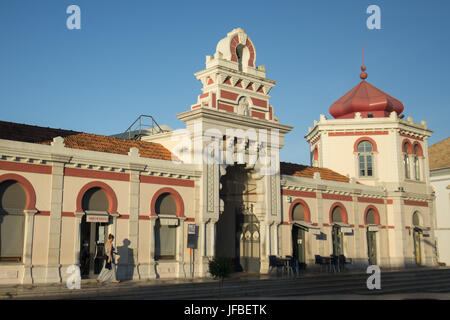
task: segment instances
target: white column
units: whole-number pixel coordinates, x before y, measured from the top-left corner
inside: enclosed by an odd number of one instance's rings
[[[81,238],[80,230],[80,226],[82,219],[82,217],[86,214],[83,212],[75,212],[75,216],[74,233],[75,237],[74,246],[74,263],[75,265],[80,266],[80,259],[79,261],[80,255],[80,236]]]
[[[49,232],[48,251],[46,277],[46,282],[61,282],[60,265],[61,228],[62,218],[63,185],[64,181],[64,162],[53,162],[52,168],[51,189],[51,208],[49,222]]]
[[[180,278],[184,278],[189,277],[190,273],[188,269],[189,261],[187,264],[184,258],[184,235],[185,219],[187,218],[179,218],[179,225],[177,228],[177,242],[176,259],[178,266],[177,277]]]
[[[25,284],[33,284],[32,274],[31,269],[32,271],[32,252],[33,244],[34,222],[34,216],[38,210],[24,210],[25,218],[24,246],[23,257],[24,271],[22,283]]]
[[[129,231],[130,249],[132,250],[133,256],[128,258],[127,269],[133,268],[132,270],[133,280],[140,279],[139,268],[138,252],[138,248],[139,222],[139,208],[140,186],[139,171],[130,170],[130,175],[129,203]]]

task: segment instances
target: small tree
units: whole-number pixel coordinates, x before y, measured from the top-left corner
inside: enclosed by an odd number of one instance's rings
[[[232,260],[231,258],[221,257],[213,257],[213,259],[209,261],[209,272],[214,278],[215,279],[219,279],[221,280],[220,284],[222,289],[223,285],[224,279],[230,275],[232,271]]]

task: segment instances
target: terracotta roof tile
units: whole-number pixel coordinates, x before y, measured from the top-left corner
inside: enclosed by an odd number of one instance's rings
[[[450,137],[449,137],[433,145],[428,148],[430,170],[433,170],[446,168],[450,168]]]
[[[0,121],[0,139],[42,144],[50,145],[55,137],[60,136],[64,138],[65,147],[69,148],[127,155],[131,147],[135,147],[139,149],[140,157],[149,158],[167,160],[178,159],[171,152],[160,144],[151,142],[139,141],[122,139],[101,135],[91,134],[68,130],[50,128]]]
[[[326,168],[322,168],[306,166],[298,164],[291,163],[285,162],[280,162],[280,170],[281,174],[286,175],[296,176],[300,177],[313,178],[315,172],[320,172],[321,179],[348,183],[351,180],[345,176]]]

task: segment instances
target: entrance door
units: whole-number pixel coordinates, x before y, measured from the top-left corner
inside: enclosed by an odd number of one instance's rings
[[[338,256],[343,254],[343,237],[340,226],[334,225],[333,228],[332,232],[333,250],[333,255]]]
[[[421,265],[421,231],[417,229],[414,229],[413,235],[414,243],[414,250],[416,263],[417,265]]]
[[[108,223],[86,222],[86,214],[82,220],[81,226],[80,251],[80,269],[82,278],[93,278],[101,272],[105,255],[105,249],[104,245],[107,239],[107,229]]]
[[[250,272],[260,272],[260,243],[259,222],[254,214],[247,214],[243,213],[237,220],[241,224],[238,230],[242,230],[240,238],[240,255],[239,260],[243,271]]]
[[[304,268],[306,266],[305,247],[306,247],[305,240],[305,230],[296,226],[294,226],[292,231],[293,251],[293,255],[298,261],[300,268]]]
[[[369,265],[377,265],[376,238],[376,232],[374,231],[367,231],[367,239],[368,251],[368,255]]]

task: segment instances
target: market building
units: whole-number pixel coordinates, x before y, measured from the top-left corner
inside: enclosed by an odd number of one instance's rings
[[[315,268],[316,256],[342,255],[351,259],[353,269],[375,264],[387,268],[437,264],[434,239],[434,198],[430,184],[427,140],[432,134],[424,120],[419,124],[402,117],[403,103],[366,82],[365,67],[359,84],[331,106],[332,120],[321,115],[305,136],[310,145],[311,166],[280,162],[280,151],[284,144],[284,138],[294,127],[280,123],[270,102],[270,91],[277,83],[267,78],[264,66],[257,66],[254,44],[243,29],[237,27],[218,43],[215,54],[206,58],[206,68],[194,75],[203,83],[202,92],[188,110],[176,116],[186,124],[185,129],[154,132],[140,132],[136,139],[125,139],[0,121],[0,283],[32,283],[65,281],[67,267],[79,265],[83,277],[95,277],[100,271],[105,236],[110,233],[115,235],[119,279],[137,279],[203,277],[208,275],[208,261],[213,255],[233,258],[237,271],[269,273],[271,256],[293,256],[302,267]],[[194,233],[194,246],[187,238]]]

